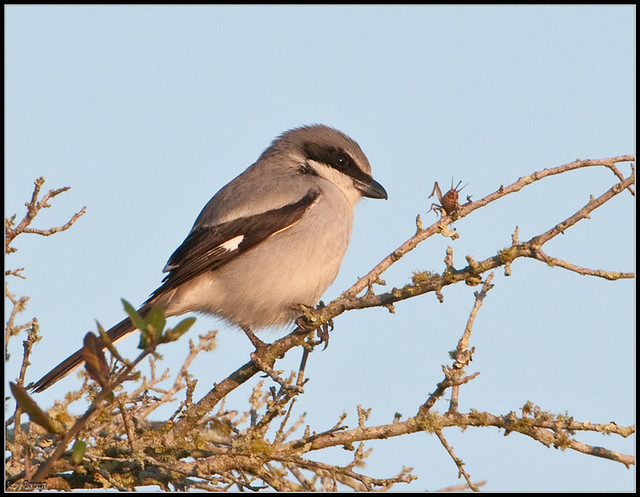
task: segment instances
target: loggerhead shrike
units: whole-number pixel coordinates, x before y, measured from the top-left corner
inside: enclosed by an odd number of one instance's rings
[[[269,326],[284,326],[293,322],[301,313],[300,305],[315,306],[324,292],[337,276],[350,239],[355,205],[363,197],[387,199],[386,190],[372,178],[370,164],[358,144],[340,131],[323,125],[311,125],[292,129],[277,137],[255,163],[221,189],[203,208],[186,239],[171,256],[164,270],[167,274],[162,284],[138,310],[145,316],[153,306],[160,306],[167,317],[192,312],[217,315],[242,328],[257,348],[263,343],[251,332]],[[30,387],[37,392],[43,391],[84,362],[80,349]],[[136,329],[127,317],[106,333],[114,342]]]

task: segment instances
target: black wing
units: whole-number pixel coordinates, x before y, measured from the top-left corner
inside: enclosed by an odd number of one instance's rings
[[[240,218],[213,226],[194,229],[170,257],[167,265],[169,272],[163,280],[163,284],[150,296],[149,300],[182,284],[207,271],[215,270],[239,255],[255,246],[277,232],[290,226],[300,219],[309,207],[315,202],[319,195],[319,190],[312,189],[297,202],[256,215]]]

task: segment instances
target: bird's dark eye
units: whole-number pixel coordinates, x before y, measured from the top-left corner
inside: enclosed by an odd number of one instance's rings
[[[343,169],[347,166],[348,162],[349,162],[347,157],[344,154],[340,153],[336,153],[333,158],[333,165],[334,167],[339,169]]]

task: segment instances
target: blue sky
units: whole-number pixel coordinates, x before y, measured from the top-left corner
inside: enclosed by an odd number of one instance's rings
[[[11,281],[12,292],[31,296],[25,318],[38,316],[44,339],[35,349],[28,379],[36,379],[77,348],[97,318],[105,327],[122,319],[121,297],[138,305],[158,286],[166,259],[183,240],[201,208],[218,189],[252,163],[275,136],[290,127],[321,122],[344,131],[358,141],[371,162],[374,176],[389,192],[388,202],[365,200],[357,209],[353,240],[337,280],[323,298],[329,302],[414,233],[417,213],[425,223],[436,220],[428,211],[433,181],[449,186],[452,176],[468,184],[462,194],[478,199],[525,174],[575,160],[635,154],[635,6],[376,6],[13,6],[5,7],[5,211],[21,216],[37,176],[45,176],[45,188],[71,187],[35,223],[39,228],[62,224],[85,204],[87,212],[70,231],[46,239],[23,236],[14,243],[20,252],[5,258],[7,268],[25,267],[26,281]],[[543,409],[573,415],[576,419],[628,425],[635,422],[635,282],[593,279],[531,261],[518,260],[509,279],[498,271],[470,338],[477,351],[468,372],[481,371],[479,378],[461,390],[461,406],[505,414],[531,401]],[[476,288],[458,285],[444,290],[443,305],[432,294],[398,304],[393,315],[379,308],[340,315],[328,349],[310,357],[306,395],[297,404],[315,430],[329,429],[346,410],[350,426],[357,423],[356,404],[372,409],[371,424],[391,422],[396,412],[411,416],[436,385],[465,324]],[[405,285],[414,270],[442,271],[446,246],[453,247],[455,266],[464,266],[467,253],[482,260],[508,245],[516,225],[523,240],[548,229],[612,186],[611,172],[594,168],[551,178],[477,212],[455,225],[461,239],[432,238],[383,275],[389,287]],[[487,480],[486,491],[622,491],[635,489],[635,469],[570,451],[560,452],[515,434],[505,437],[494,428],[444,432],[474,481]],[[635,272],[635,201],[624,193],[546,247],[549,254],[591,268]],[[433,490],[460,483],[454,464],[434,436],[423,434],[368,444],[373,450],[366,472],[384,478],[409,465],[419,477],[408,490]],[[245,336],[213,318],[200,317],[192,334],[220,327],[217,350],[201,357],[191,370],[200,380],[196,397],[247,360],[251,347]],[[634,454],[635,441],[585,434],[580,441]],[[177,370],[188,348],[185,340],[163,351],[166,366]],[[77,381],[74,375],[37,398],[47,407]],[[16,377],[21,344],[14,340],[7,376]],[[228,399],[244,409],[252,383]],[[322,456],[328,461],[347,461],[340,450]],[[294,354],[277,367],[296,368],[299,357]],[[122,345],[132,356],[137,342],[134,337]],[[282,335],[266,332],[265,341]]]

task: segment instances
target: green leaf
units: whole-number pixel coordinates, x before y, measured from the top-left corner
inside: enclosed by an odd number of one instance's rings
[[[61,425],[50,418],[47,413],[43,411],[22,387],[10,381],[10,388],[15,399],[18,405],[29,417],[31,421],[41,426],[50,433],[58,434],[62,434],[64,431]]]
[[[103,342],[105,346],[116,359],[123,363],[128,365],[130,362],[123,358],[118,352],[112,341],[99,322],[96,320],[97,329]]]
[[[150,331],[154,337],[154,338],[159,339],[162,335],[166,321],[164,314],[164,310],[160,307],[152,307],[145,319],[148,325]]]
[[[144,350],[147,348],[150,342],[149,330],[145,328],[144,329],[140,329],[140,340],[138,346],[139,349]]]
[[[114,348],[113,344],[111,340],[100,323],[96,320],[96,324],[97,326],[98,332],[105,346],[111,353],[115,355],[114,352]]]
[[[86,443],[82,440],[77,440],[74,444],[72,450],[71,458],[72,462],[76,465],[80,464],[83,458],[86,451]]]
[[[144,318],[144,325],[139,328],[141,332],[140,342],[138,348],[143,350],[148,348],[151,345],[158,342],[162,335],[166,321],[164,315],[164,310],[159,307],[152,307]]]
[[[169,342],[177,340],[181,336],[190,329],[196,320],[197,319],[193,317],[189,317],[184,319],[177,324],[174,328],[167,330],[163,338],[163,342]]]
[[[125,310],[133,324],[136,328],[142,331],[146,329],[146,323],[144,319],[130,303],[123,299],[121,299]]]

